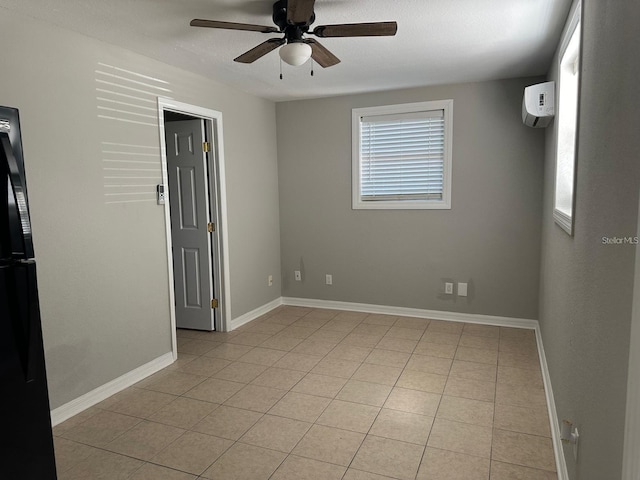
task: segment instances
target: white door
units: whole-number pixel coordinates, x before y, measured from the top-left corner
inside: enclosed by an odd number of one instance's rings
[[[204,148],[205,130],[204,120],[200,119],[182,121],[167,122],[165,126],[167,162],[173,255],[176,319],[176,327],[210,331],[215,329],[215,310],[213,303],[213,277],[212,273],[209,200],[207,162],[207,155]]]

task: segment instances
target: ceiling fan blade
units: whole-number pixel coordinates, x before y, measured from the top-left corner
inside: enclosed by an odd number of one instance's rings
[[[312,50],[312,57],[314,61],[324,68],[326,68],[340,63],[340,59],[339,59],[332,53],[321,44],[315,40],[311,39],[305,39],[304,41],[311,46]]]
[[[229,22],[199,19],[193,19],[190,23],[191,26],[236,30],[251,31],[266,33],[278,33],[280,32],[278,28],[271,26],[266,26]]]
[[[244,63],[248,64],[253,62],[284,44],[287,40],[277,38],[279,39],[270,39],[264,42],[234,59],[235,62]]]
[[[314,11],[314,6],[315,0],[288,0],[287,5],[287,22],[290,24],[309,24]]]
[[[394,36],[397,31],[397,23],[393,21],[391,22],[357,23],[355,24],[342,24],[318,26],[314,29],[312,33],[317,36],[322,38],[329,37],[347,37],[370,36]]]

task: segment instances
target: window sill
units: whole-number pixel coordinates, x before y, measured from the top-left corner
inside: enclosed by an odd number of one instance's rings
[[[359,200],[354,199],[352,203],[352,209],[355,210],[444,210],[451,209],[450,202],[446,201],[416,202],[418,201],[368,201],[364,202]]]
[[[572,217],[557,209],[554,209],[553,217],[556,224],[565,231],[568,235],[573,236],[573,226]]]

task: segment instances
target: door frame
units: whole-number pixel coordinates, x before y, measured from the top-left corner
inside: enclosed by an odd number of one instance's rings
[[[205,120],[205,130],[210,141],[211,149],[207,158],[209,172],[216,172],[208,176],[209,182],[208,186],[211,217],[217,228],[213,234],[216,238],[217,249],[210,249],[212,272],[215,278],[214,291],[219,301],[218,313],[215,324],[216,330],[227,332],[230,318],[229,261],[227,249],[228,239],[227,202],[222,113],[214,110],[192,105],[166,98],[158,97],[158,107],[162,180],[165,187],[165,202],[164,207],[169,285],[170,317],[173,357],[177,358],[175,295],[173,260],[173,246],[171,232],[170,199],[168,193],[168,175],[167,166],[164,111],[172,111]],[[212,195],[217,195],[213,206],[211,202]]]
[[[636,245],[636,252],[631,327],[630,339],[627,391],[627,400],[625,420],[623,459],[623,479],[635,479],[640,478],[640,460],[637,453],[640,446],[640,246]],[[640,204],[638,208],[637,238],[640,237]]]

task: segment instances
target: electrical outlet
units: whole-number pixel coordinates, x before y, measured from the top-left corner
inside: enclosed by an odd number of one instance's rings
[[[273,277],[274,276],[270,275],[268,277],[268,286],[273,286]]]
[[[577,463],[578,457],[578,449],[579,439],[580,435],[577,427],[573,425],[570,421],[565,419],[562,422],[560,426],[560,433],[561,439],[564,444],[573,446],[573,453],[574,459]]]
[[[330,274],[326,274],[326,285],[332,285],[332,275]]]
[[[301,271],[297,270],[295,272],[294,270],[295,280],[296,281],[301,281]]]
[[[453,283],[451,282],[445,282],[445,294],[453,294]]]

